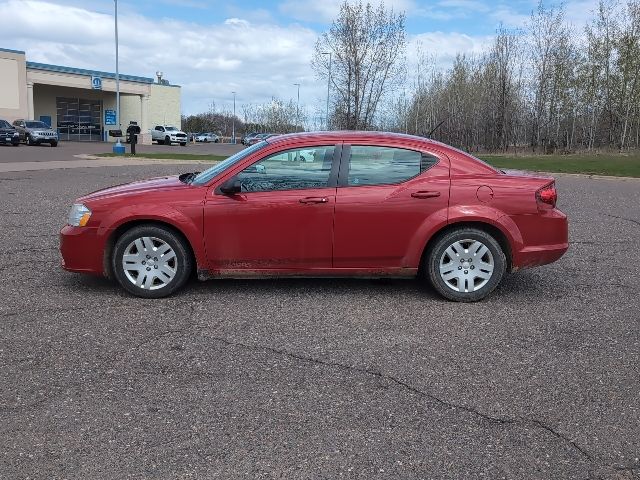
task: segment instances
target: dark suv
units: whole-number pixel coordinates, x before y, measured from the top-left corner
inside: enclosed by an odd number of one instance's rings
[[[16,146],[20,145],[19,144],[19,133],[10,123],[5,120],[0,119],[0,144],[8,144]]]

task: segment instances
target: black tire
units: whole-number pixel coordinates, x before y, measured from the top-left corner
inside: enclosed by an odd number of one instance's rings
[[[122,234],[117,240],[114,247],[111,260],[112,270],[116,279],[125,290],[136,296],[144,298],[162,298],[170,295],[182,287],[189,278],[193,268],[193,262],[189,247],[180,235],[168,228],[157,225],[149,224],[134,227]],[[176,272],[174,277],[165,285],[155,290],[146,289],[137,286],[126,276],[122,262],[123,256],[128,246],[137,239],[144,237],[153,237],[166,243],[175,251],[177,264],[175,268]]]
[[[182,142],[181,141],[180,146],[185,147],[186,147],[187,143],[186,142]]]
[[[51,147],[56,147],[58,146],[58,142],[56,141],[54,141],[50,143]]]
[[[474,228],[466,228],[462,227],[445,233],[438,238],[425,256],[423,268],[431,285],[440,295],[452,301],[465,302],[474,302],[484,299],[498,286],[506,271],[506,256],[497,240],[485,231]],[[445,257],[445,251],[459,241],[463,246],[468,245],[465,240],[481,242],[489,251],[483,254],[481,258],[476,259],[476,263],[483,259],[492,261],[493,270],[490,276],[483,285],[481,278],[477,290],[469,291],[458,291],[440,275],[440,262],[450,257]],[[452,272],[460,271],[460,275],[465,274],[473,275],[473,271],[476,267],[473,263],[474,254],[469,254],[469,258],[464,258],[467,253],[463,253],[460,265],[456,262],[451,264]],[[470,281],[475,286],[476,280],[471,277]],[[478,272],[483,272],[482,267],[478,266]],[[456,279],[456,285],[460,281]],[[472,284],[468,282],[465,286]],[[445,266],[450,263],[446,262]]]
[[[30,135],[27,135],[26,137],[26,141],[27,145],[31,146],[34,145],[33,141]]]
[[[165,137],[164,145],[165,143],[165,145],[169,145],[170,146],[171,144],[170,137],[166,136],[168,137]]]

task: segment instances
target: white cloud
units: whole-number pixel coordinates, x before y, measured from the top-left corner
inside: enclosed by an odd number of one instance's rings
[[[233,91],[237,91],[237,112],[242,103],[263,103],[275,96],[287,100],[295,98],[296,90],[292,83],[301,83],[301,104],[311,106],[324,102],[327,87],[317,81],[310,65],[317,34],[314,30],[296,24],[281,26],[270,21],[256,23],[238,14],[226,20],[207,25],[168,19],[150,19],[129,8],[122,8],[119,19],[120,47],[120,72],[152,78],[157,70],[163,71],[166,79],[182,86],[183,112],[188,113],[206,111],[213,100],[220,107],[231,108]],[[0,31],[0,47],[26,50],[28,60],[82,68],[110,71],[115,70],[113,18],[110,12],[89,10],[81,0],[64,0],[64,4],[41,0],[0,0],[0,11],[12,11],[11,21],[4,22]],[[436,54],[438,65],[446,69],[458,53],[479,54],[492,38],[488,36],[470,36],[463,33],[437,31],[410,37],[407,54],[410,66],[415,57],[417,41],[421,43],[423,52]],[[393,6],[414,5],[410,0],[396,0]],[[460,5],[471,0],[442,0]],[[408,86],[412,79],[410,67]]]
[[[279,10],[283,13],[292,17],[298,20],[312,22],[329,23],[335,19],[339,13],[340,7],[344,0],[330,0],[312,1],[286,0],[279,5]],[[404,12],[408,14],[418,10],[415,0],[381,0],[385,7],[392,8],[394,12]],[[381,2],[375,1],[371,1],[372,5],[377,5]]]
[[[239,18],[231,18],[221,23],[205,25],[167,19],[151,19],[125,9],[119,16],[120,58],[120,72],[128,74],[151,77],[160,69],[170,81],[183,86],[183,110],[188,113],[204,111],[213,99],[220,106],[229,106],[232,96],[230,91],[237,90],[239,102],[265,102],[275,95],[285,99],[293,98],[296,90],[292,83],[302,83],[301,101],[311,103],[324,90],[316,85],[309,65],[316,37],[315,31],[298,25],[282,26],[271,24],[254,24]],[[27,60],[83,68],[111,71],[115,69],[113,17],[109,14],[88,10],[70,1],[64,5],[38,0],[0,0],[0,11],[12,11],[11,21],[4,22],[0,31],[0,46],[27,51]]]

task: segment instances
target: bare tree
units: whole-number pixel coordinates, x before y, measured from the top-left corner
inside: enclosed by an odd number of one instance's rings
[[[352,4],[345,1],[341,6],[339,16],[332,24],[328,32],[323,33],[316,43],[312,66],[320,79],[328,80],[331,59],[331,85],[333,92],[333,126],[342,129],[367,129],[373,125],[380,101],[389,91],[404,80],[404,64],[402,60],[406,45],[404,21],[404,14],[386,10],[383,4],[374,9],[368,2],[365,6],[361,1]]]

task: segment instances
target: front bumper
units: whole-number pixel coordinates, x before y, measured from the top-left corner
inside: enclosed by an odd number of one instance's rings
[[[101,237],[97,236],[97,227],[75,227],[67,225],[60,231],[60,251],[62,258],[62,267],[67,271],[86,273],[97,275],[104,275],[104,243]]]
[[[20,141],[20,137],[11,135],[12,136],[8,136],[4,134],[0,134],[0,144],[13,145],[18,145]]]
[[[57,142],[59,140],[58,139],[57,135],[53,134],[49,135],[38,135],[30,134],[31,137],[34,142],[43,143],[53,142]]]

